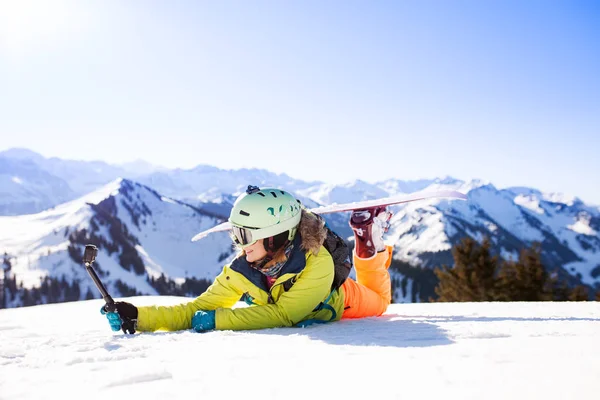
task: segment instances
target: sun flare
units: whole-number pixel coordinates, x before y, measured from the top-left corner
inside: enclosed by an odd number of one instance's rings
[[[55,39],[63,34],[71,31],[78,22],[73,7],[76,3],[64,0],[54,1],[19,0],[0,0],[0,47],[7,51],[21,53],[31,46],[43,44]]]

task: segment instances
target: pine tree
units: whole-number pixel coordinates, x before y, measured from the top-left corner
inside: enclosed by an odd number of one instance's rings
[[[0,309],[2,309],[6,308],[6,298],[5,283],[4,285],[5,279],[5,274],[4,270],[1,270],[0,273]]]
[[[557,277],[552,278],[553,286],[553,301],[569,301],[570,296],[571,294],[571,290],[566,280],[559,281]]]
[[[8,299],[7,293],[10,289],[8,282],[10,278],[10,272],[12,268],[8,254],[5,251],[4,255],[0,273],[0,309],[7,307]]]
[[[435,273],[440,281],[434,292],[439,296],[437,301],[459,302],[464,301],[493,301],[498,299],[498,281],[496,276],[498,268],[498,257],[490,254],[491,243],[487,237],[480,246],[473,238],[467,237],[453,247],[452,252],[454,260],[454,269],[444,265],[441,269],[436,269]]]
[[[596,301],[600,301],[600,290],[596,292],[595,299]]]
[[[30,291],[26,288],[22,288],[22,306],[24,307],[34,305],[34,304]]]
[[[88,287],[85,297],[86,300],[94,299],[95,298],[94,295],[89,287]]]
[[[508,261],[503,263],[499,275],[502,300],[511,301],[545,301],[553,299],[553,282],[541,261],[541,247],[536,243],[530,248],[523,249],[520,253],[518,261]]]
[[[569,295],[568,300],[571,301],[588,301],[589,299],[589,293],[588,288],[582,285],[579,285],[574,288],[573,289]]]
[[[11,271],[12,267],[10,260],[10,258],[6,252],[4,253],[3,264],[3,268],[5,272],[6,273]]]

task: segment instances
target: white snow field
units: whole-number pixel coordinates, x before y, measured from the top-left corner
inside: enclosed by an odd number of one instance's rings
[[[383,317],[343,321],[304,328],[284,328],[253,331],[216,331],[200,334],[193,331],[144,333],[131,336],[112,332],[105,318],[99,312],[103,300],[85,301],[0,310],[0,399],[278,399],[525,399],[600,399],[600,302],[556,303],[448,303],[392,304]],[[129,298],[133,304],[174,304],[190,300],[185,298],[146,296]]]

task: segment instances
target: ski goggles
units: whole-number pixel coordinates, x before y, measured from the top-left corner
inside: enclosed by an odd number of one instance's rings
[[[258,228],[259,227],[245,227],[231,223],[231,234],[233,241],[243,249],[254,244],[259,240],[273,236],[285,231],[291,230],[296,228],[300,222],[301,214],[299,213],[293,217],[270,226]]]
[[[234,242],[243,248],[253,245],[259,239],[253,239],[252,230],[247,228],[237,226],[233,225],[232,228],[232,238]]]

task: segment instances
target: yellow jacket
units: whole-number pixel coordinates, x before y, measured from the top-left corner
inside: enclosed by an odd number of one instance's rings
[[[301,250],[301,238],[298,233],[294,241],[294,248],[282,270],[280,276],[269,290],[265,283],[261,272],[251,267],[243,256],[226,265],[210,287],[193,301],[180,305],[139,307],[137,330],[142,331],[166,330],[170,331],[191,329],[191,319],[197,310],[216,310],[216,330],[244,330],[291,326],[304,322],[340,320],[344,306],[344,297],[342,288],[331,293],[334,271],[333,258],[322,245],[317,253]],[[230,308],[243,298],[252,305],[250,307]]]

